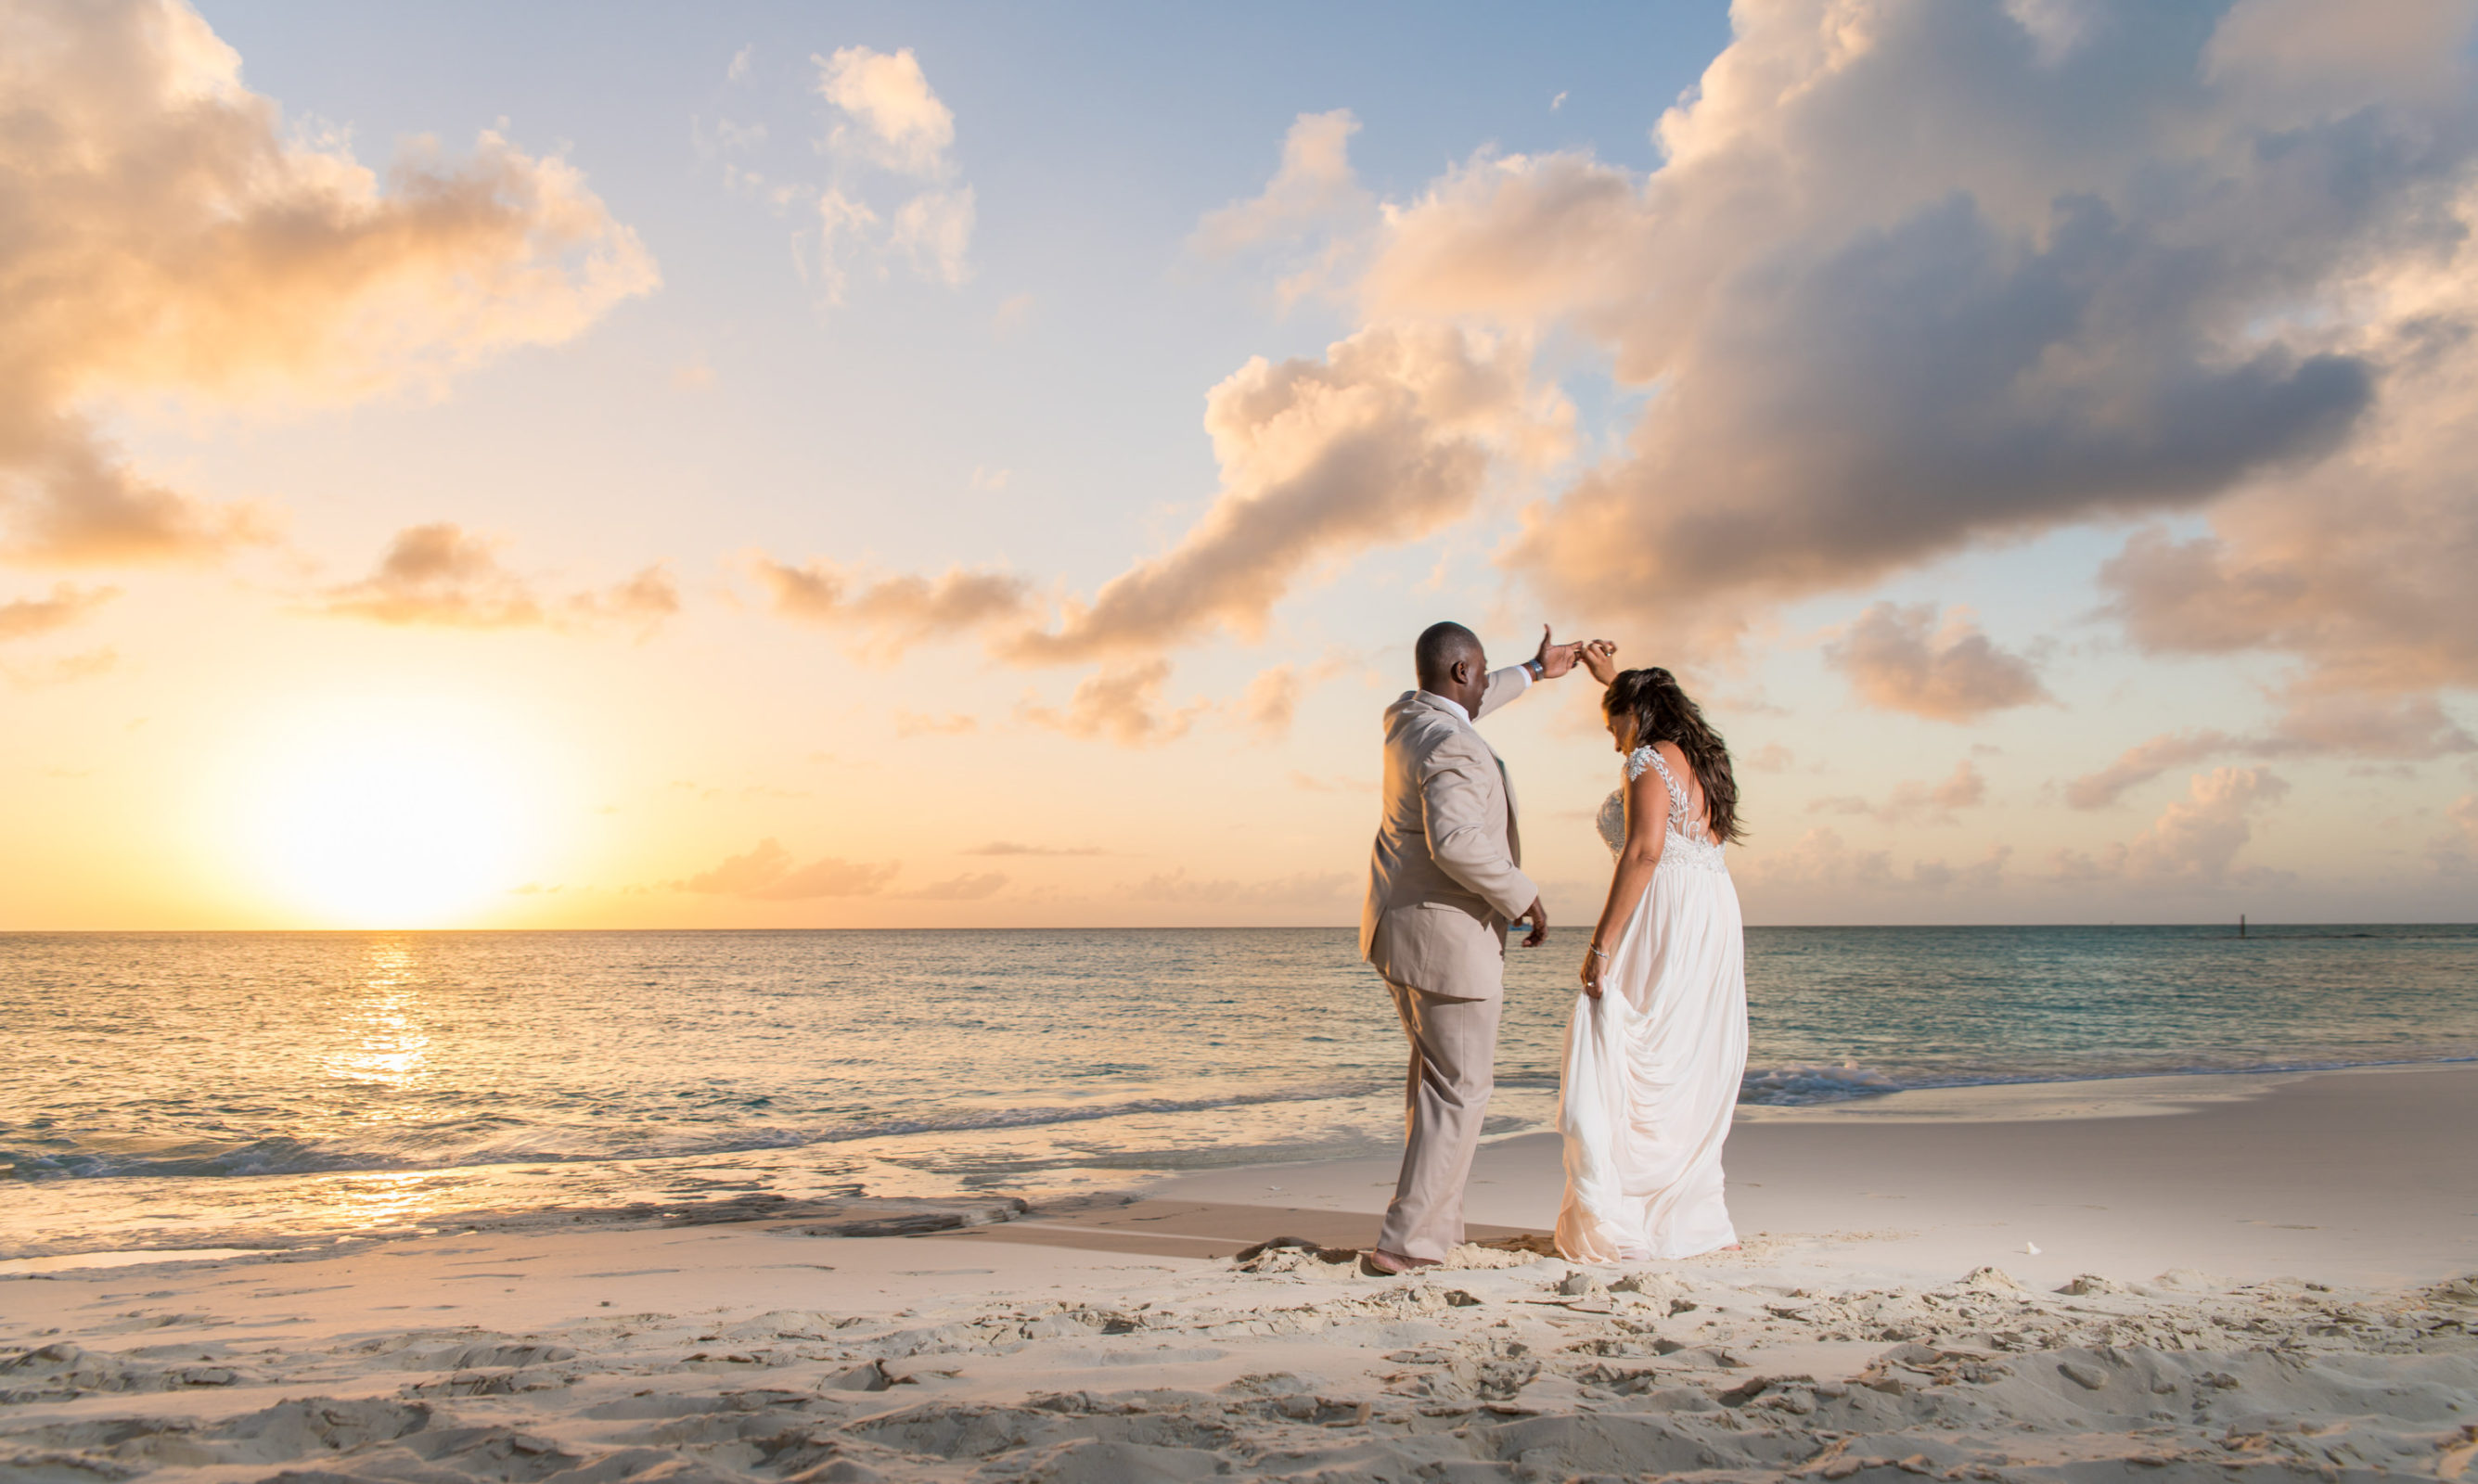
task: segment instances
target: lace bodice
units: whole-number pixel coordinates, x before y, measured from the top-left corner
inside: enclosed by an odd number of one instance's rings
[[[1725,845],[1708,838],[1708,820],[1689,820],[1686,794],[1655,747],[1644,744],[1629,754],[1625,762],[1625,778],[1631,783],[1648,768],[1658,771],[1672,801],[1659,868],[1726,871]],[[1614,857],[1622,850],[1625,841],[1625,789],[1614,791],[1604,803],[1596,819],[1599,832]],[[1683,826],[1691,825],[1692,835]]]

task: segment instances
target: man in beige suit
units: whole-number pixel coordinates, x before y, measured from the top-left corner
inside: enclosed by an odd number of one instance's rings
[[[1421,634],[1414,655],[1419,685],[1386,709],[1382,805],[1361,930],[1362,956],[1386,979],[1410,1045],[1405,1149],[1398,1186],[1369,1262],[1388,1273],[1436,1263],[1462,1238],[1462,1196],[1493,1084],[1493,1061],[1502,1002],[1504,939],[1511,923],[1530,921],[1527,948],[1544,941],[1548,926],[1538,891],[1523,870],[1513,794],[1504,765],[1472,725],[1538,683],[1572,668],[1579,645],[1551,643],[1547,629],[1534,659],[1491,674],[1478,637],[1459,624],[1438,623]]]

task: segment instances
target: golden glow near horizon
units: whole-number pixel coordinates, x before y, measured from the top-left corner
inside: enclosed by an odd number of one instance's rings
[[[223,0],[0,0],[0,88],[27,147],[0,150],[0,930],[1261,926],[1356,923],[1375,806],[1379,721],[1429,622],[1473,623],[1502,664],[1530,653],[1544,623],[1677,671],[1732,744],[1750,837],[1732,858],[1752,923],[2466,919],[2478,858],[2478,512],[2467,477],[2478,394],[2478,9],[2228,0],[2211,20],[2157,5],[1946,7],[1925,0],[1717,0],[1526,16],[1527,40],[1395,8],[1436,45],[1403,69],[1396,24],[1302,40],[1280,22],[1126,37],[1113,11],[912,8],[867,24],[815,6],[594,8],[264,7]],[[1587,682],[1563,678],[1486,722],[1521,793],[1526,865],[1563,924],[1599,912],[1609,866],[1590,822],[1617,768]],[[1161,97],[1210,99],[1213,128],[1160,127]]]
[[[274,906],[292,910],[324,926],[384,928],[446,925],[461,920],[522,882],[538,852],[542,831],[539,781],[522,777],[521,754],[502,725],[436,702],[362,700],[318,702],[285,716],[254,740],[240,767],[226,830],[236,861]]]

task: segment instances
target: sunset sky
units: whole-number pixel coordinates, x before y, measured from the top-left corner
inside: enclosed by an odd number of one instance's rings
[[[1353,922],[1374,818],[1379,717],[1427,622],[1460,617],[1510,664],[1550,625],[1677,670],[1732,743],[1752,837],[1732,865],[1753,923],[2469,919],[2478,887],[2478,140],[2469,5],[2308,0],[1775,0],[1564,8],[292,4],[0,0],[0,928],[998,926]],[[1588,680],[1574,676],[1490,718],[1555,920],[1586,922],[1607,879],[1589,816],[1616,777]]]

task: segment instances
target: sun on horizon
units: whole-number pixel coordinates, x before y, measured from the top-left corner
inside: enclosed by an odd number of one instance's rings
[[[240,759],[221,831],[234,864],[270,905],[324,927],[376,929],[456,926],[524,880],[544,853],[545,780],[508,720],[431,699],[358,698],[316,701],[272,715]]]

